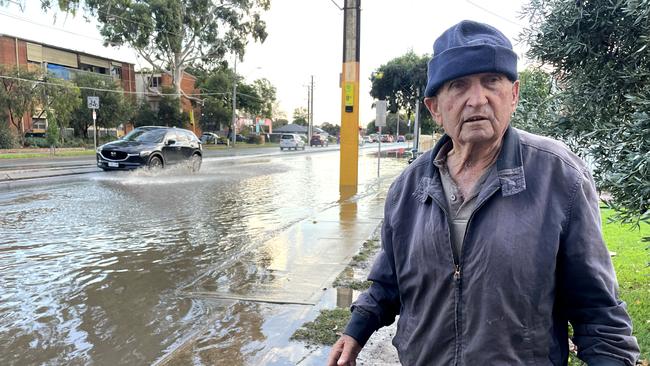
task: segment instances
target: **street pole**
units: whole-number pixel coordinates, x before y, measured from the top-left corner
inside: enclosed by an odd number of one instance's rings
[[[311,100],[312,96],[311,93],[311,89],[309,85],[307,85],[308,98],[307,103],[307,115],[306,117],[308,126],[308,139],[311,139],[311,126],[310,122],[311,110]]]
[[[357,193],[358,177],[358,159],[359,151],[358,144],[359,122],[359,100],[360,46],[360,0],[344,0],[343,53],[343,61],[341,77],[341,105],[340,156],[340,168],[339,181],[340,191],[344,197],[350,197]]]
[[[232,147],[234,148],[236,144],[236,107],[237,79],[236,69],[237,63],[237,56],[235,56],[234,67],[233,85],[232,106]]]
[[[96,109],[92,109],[93,127],[93,135],[94,145],[95,151],[97,148],[97,136],[96,117]]]
[[[381,152],[381,144],[382,128],[380,125],[378,128],[379,137],[378,142],[378,151],[377,170],[377,177],[380,177],[380,170]]]
[[[308,132],[309,134],[308,138],[310,139],[313,134],[313,117],[314,109],[313,105],[314,97],[314,85],[313,74],[311,77],[311,91],[310,96],[311,94],[310,103],[310,113],[309,124],[309,128]]]
[[[395,138],[397,143],[397,139],[399,138],[399,121],[400,123],[399,116],[399,111],[398,109],[396,113],[397,117],[397,122],[396,133],[396,137]]]
[[[419,146],[419,89],[417,90],[415,107],[416,107],[415,111],[414,132],[414,143],[413,150],[414,152],[418,152]]]
[[[378,129],[379,136],[378,147],[378,154],[377,173],[377,177],[380,178],[380,170],[382,134],[382,127],[386,126],[387,112],[387,104],[385,100],[380,100],[375,103],[376,112],[375,125]]]

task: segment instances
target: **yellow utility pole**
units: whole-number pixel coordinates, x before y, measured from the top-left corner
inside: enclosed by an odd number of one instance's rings
[[[345,0],[344,13],[343,65],[341,79],[342,98],[340,144],[340,191],[348,195],[356,193],[358,181],[358,158],[359,114],[359,70],[360,52],[359,48],[360,38],[360,0]]]

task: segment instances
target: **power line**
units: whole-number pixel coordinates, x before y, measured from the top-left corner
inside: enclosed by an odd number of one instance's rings
[[[116,93],[138,95],[138,94],[145,95],[166,96],[176,96],[180,97],[183,93],[158,93],[144,92],[132,91],[96,88],[73,85],[60,84],[39,80],[34,80],[22,78],[6,75],[0,75],[0,79],[6,79],[45,85],[50,85],[58,87],[73,88],[75,87],[79,89],[84,90],[107,92]],[[207,93],[189,94],[185,93],[185,95],[190,96],[201,96],[224,95],[228,93],[211,92],[213,93]],[[249,97],[256,98],[249,95],[243,94]]]
[[[340,6],[333,0],[330,1],[340,10],[344,10],[343,7]]]
[[[468,3],[483,11],[501,19],[505,21],[523,28],[525,26],[517,22],[503,16],[488,9],[477,4],[470,0],[464,0]]]
[[[33,24],[52,29],[56,30],[70,34],[94,40],[98,40],[104,43],[104,40],[96,37],[94,37],[84,34],[74,32],[61,28],[33,21],[29,19],[21,17],[11,14],[0,12],[0,15],[18,20]]]

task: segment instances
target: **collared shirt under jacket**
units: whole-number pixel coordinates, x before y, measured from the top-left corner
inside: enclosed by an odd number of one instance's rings
[[[602,239],[598,199],[593,180],[585,164],[559,142],[509,127],[495,166],[480,189],[476,206],[469,219],[460,255],[455,259],[452,251],[447,206],[438,170],[432,162],[438,151],[449,138],[445,135],[435,148],[414,161],[393,183],[386,199],[381,251],[369,275],[372,285],[353,305],[352,318],[345,332],[363,345],[376,329],[392,323],[399,313],[398,329],[393,341],[403,365],[566,365],[568,354],[567,322],[571,322],[579,356],[590,365],[633,365],[640,353],[624,303],[617,299],[617,284],[609,254]]]

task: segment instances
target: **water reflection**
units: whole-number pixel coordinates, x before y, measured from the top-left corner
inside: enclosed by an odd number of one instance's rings
[[[354,221],[362,212],[355,201],[349,203],[336,220],[311,223],[308,218],[334,207],[340,199],[338,188],[338,155],[323,153],[316,157],[290,156],[258,162],[217,163],[205,162],[200,174],[190,175],[185,171],[167,170],[153,175],[144,171],[97,175],[93,178],[44,187],[30,187],[0,193],[0,364],[148,364],[165,358],[165,354],[182,351],[187,343],[198,350],[207,365],[212,360],[223,359],[235,364],[245,363],[273,345],[278,330],[269,325],[283,317],[292,324],[291,316],[306,311],[302,306],[293,307],[186,295],[192,291],[206,291],[243,297],[286,298],[286,293],[295,294],[295,300],[310,302],[302,293],[317,290],[320,279],[293,277],[330,260],[327,249],[340,240],[335,237],[307,240],[324,229],[339,233],[346,229],[335,225]],[[366,190],[373,185],[376,171],[371,160],[360,159],[360,185]],[[404,162],[396,160],[393,165],[382,162],[382,167],[391,175],[403,168]]]

